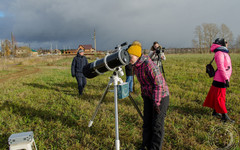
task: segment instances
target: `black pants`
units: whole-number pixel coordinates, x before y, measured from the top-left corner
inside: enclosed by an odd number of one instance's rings
[[[79,95],[81,95],[86,84],[86,78],[82,75],[80,74],[79,76],[77,73],[76,77],[78,84]]]
[[[158,114],[153,108],[153,100],[147,97],[143,97],[144,101],[144,110],[143,133],[143,141],[142,145],[143,147],[147,147],[148,150],[161,150],[164,137],[164,120],[166,116],[167,109],[169,104],[169,95],[161,100],[160,109],[160,113]]]

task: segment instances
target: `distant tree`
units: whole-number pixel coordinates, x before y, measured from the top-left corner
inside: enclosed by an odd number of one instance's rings
[[[229,45],[228,44],[229,48],[233,48],[234,44],[233,35],[232,31],[224,24],[222,24],[220,28],[220,33],[219,37],[222,38],[226,39],[228,41]]]
[[[202,52],[203,47],[204,49],[203,40],[203,34],[202,27],[198,25],[195,29],[194,35],[195,33],[195,39],[192,40],[193,44],[195,48],[200,49],[200,52]]]
[[[237,39],[236,37],[235,47],[238,52],[240,52],[240,35],[238,35]]]
[[[217,38],[217,36],[219,33],[219,29],[216,24],[210,23],[212,24],[202,24],[203,30],[203,40],[204,40],[203,44],[205,48],[210,48],[210,45],[211,47],[213,41]]]
[[[219,37],[219,38],[223,38],[227,40],[229,43],[229,47],[232,48],[234,44],[233,43],[233,34],[229,28],[224,24],[221,25],[220,28],[215,24],[211,23],[209,24],[205,23],[200,26],[199,24],[195,29],[194,34],[194,38],[192,41],[194,48],[200,49],[200,52],[203,52],[203,49],[207,49],[208,52],[209,50],[209,49],[215,39]]]
[[[6,39],[6,40],[3,41],[1,45],[2,49],[2,55],[6,57],[9,57],[11,54],[11,42],[10,41]]]

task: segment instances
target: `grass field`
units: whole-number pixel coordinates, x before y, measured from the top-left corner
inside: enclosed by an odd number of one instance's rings
[[[109,91],[95,119],[92,127],[88,129],[88,123],[91,118],[98,103],[107,85],[112,72],[108,72],[92,79],[88,79],[83,96],[79,97],[78,94],[76,79],[71,77],[70,69],[72,57],[54,57],[52,58],[38,58],[18,61],[17,63],[12,62],[6,67],[1,67],[0,74],[0,149],[8,150],[8,138],[11,134],[20,132],[33,131],[36,144],[39,150],[47,149],[58,150],[70,149],[71,150],[106,150],[115,149],[115,133],[114,100],[113,93]],[[209,78],[205,72],[205,66],[212,58],[214,54],[175,54],[173,55],[166,55],[167,59],[164,63],[164,67],[166,78],[170,92],[170,104],[165,121],[165,133],[163,149],[203,150],[220,148],[226,146],[229,142],[229,134],[225,135],[224,128],[231,133],[233,143],[237,144],[239,140],[240,120],[240,80],[239,76],[240,72],[240,54],[231,54],[233,72],[230,83],[230,88],[227,89],[227,100],[226,104],[228,111],[230,117],[236,121],[235,124],[224,124],[218,119],[211,117],[211,109],[202,107],[204,101],[212,82],[212,78]],[[134,150],[141,144],[142,126],[142,121],[129,98],[119,100],[119,129],[121,149],[126,150]],[[143,104],[140,92],[140,86],[135,78],[136,91],[133,96],[142,112]],[[239,142],[235,149],[239,149]],[[121,78],[125,80],[125,76]]]

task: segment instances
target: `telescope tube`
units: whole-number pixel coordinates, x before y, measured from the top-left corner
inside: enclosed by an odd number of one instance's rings
[[[83,71],[84,76],[88,78],[93,78],[108,71],[113,71],[115,68],[120,66],[129,64],[130,58],[130,57],[127,51],[125,50],[120,50],[110,55],[107,55],[103,58],[95,61],[84,66]]]

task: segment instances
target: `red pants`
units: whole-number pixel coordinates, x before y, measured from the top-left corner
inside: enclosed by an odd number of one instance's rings
[[[217,113],[227,113],[227,110],[225,105],[226,89],[227,88],[221,88],[213,86],[211,86],[210,91],[209,91],[204,103],[203,106],[212,108],[213,110],[214,108]]]

